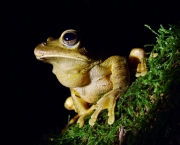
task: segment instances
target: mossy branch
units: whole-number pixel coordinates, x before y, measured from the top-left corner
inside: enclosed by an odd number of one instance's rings
[[[180,30],[178,26],[170,25],[170,29],[166,29],[161,25],[157,33],[149,27],[151,26],[145,25],[148,28],[156,35],[157,40],[155,45],[145,45],[148,46],[153,46],[152,53],[151,51],[152,56],[147,59],[148,73],[144,77],[140,77],[135,80],[131,85],[125,94],[119,97],[117,104],[115,115],[116,115],[116,120],[114,124],[110,126],[107,122],[107,111],[105,110],[99,115],[98,120],[93,127],[89,126],[88,122],[90,115],[86,118],[84,127],[80,129],[77,124],[70,126],[64,134],[51,136],[53,137],[53,141],[48,144],[56,145],[64,144],[83,145],[102,145],[106,144],[117,145],[119,144],[119,129],[124,129],[124,135],[123,144],[131,145],[134,144],[166,144],[168,139],[172,136],[171,132],[173,127],[170,126],[173,124],[179,124],[171,118],[179,116],[180,112],[180,108],[178,104],[180,101],[179,95],[180,93],[180,56]],[[157,54],[157,56],[153,58],[153,54]]]

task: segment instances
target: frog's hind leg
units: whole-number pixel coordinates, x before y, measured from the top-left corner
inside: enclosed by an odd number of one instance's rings
[[[62,131],[62,133],[64,133],[70,125],[74,124],[79,117],[78,113],[77,115],[74,116],[68,123]]]
[[[84,114],[89,110],[89,106],[87,102],[86,102],[81,98],[77,96],[76,92],[72,89],[71,90],[71,96],[67,98],[64,104],[64,107],[69,110],[73,110],[77,113],[79,113],[71,119],[63,130],[62,132],[63,132],[71,125],[75,123],[78,118]],[[80,122],[81,126],[80,124],[81,128],[84,124],[84,120],[83,120]]]
[[[131,75],[131,78],[134,78],[134,76],[139,77],[139,76],[143,76],[147,73],[146,60],[146,56],[145,51],[141,48],[133,48],[130,53],[128,61],[130,71]]]

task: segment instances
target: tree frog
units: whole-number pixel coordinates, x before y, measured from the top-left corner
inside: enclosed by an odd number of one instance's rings
[[[49,63],[53,65],[53,72],[61,84],[69,88],[70,88],[71,96],[67,98],[64,104],[65,108],[69,110],[73,110],[78,113],[75,117],[70,120],[69,124],[73,124],[77,119],[80,129],[84,124],[84,118],[88,115],[92,113],[89,123],[92,127],[96,121],[99,114],[102,110],[107,109],[108,111],[108,123],[109,125],[113,124],[115,120],[115,116],[114,112],[117,99],[127,90],[130,83],[130,75],[127,61],[125,57],[116,55],[112,56],[104,60],[102,59],[95,59],[86,51],[85,47],[81,46],[81,42],[78,35],[77,31],[72,29],[68,29],[62,33],[59,39],[54,39],[50,36],[47,41],[40,44],[35,48],[34,52],[37,59],[44,62]]]

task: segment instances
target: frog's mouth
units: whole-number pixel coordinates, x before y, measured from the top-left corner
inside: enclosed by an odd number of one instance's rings
[[[38,60],[43,61],[49,60],[45,57],[36,57]]]
[[[64,54],[59,53],[55,54],[53,52],[53,54],[43,51],[36,49],[35,48],[34,53],[35,55],[38,60],[43,61],[47,61],[54,60],[60,58],[66,58],[76,60],[90,62],[92,61],[92,59],[85,55],[74,53],[75,54],[71,53],[70,54],[72,55],[68,55],[68,53],[62,53]]]
[[[65,58],[77,60],[84,61],[91,61],[93,60],[86,58],[88,59],[86,59],[79,57],[71,57],[67,56],[66,58],[66,56],[54,55],[40,55],[42,56],[35,55],[38,60],[43,61],[54,60],[60,58]]]

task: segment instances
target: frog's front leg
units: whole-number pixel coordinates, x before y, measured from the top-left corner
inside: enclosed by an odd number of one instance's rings
[[[108,120],[108,124],[111,124],[109,125],[113,124],[115,119],[114,110],[116,103],[116,101],[121,94],[119,90],[118,89],[114,90],[113,90],[104,95],[96,104],[96,105],[93,106],[93,109],[95,109],[95,111],[91,116],[91,120],[90,118],[89,123],[92,127],[96,121],[99,114],[102,110],[107,109],[108,111],[108,116],[109,116]]]
[[[93,106],[92,105],[92,109],[95,109],[95,112],[93,113],[89,122],[90,125],[94,125],[95,121],[96,121],[99,114],[102,110],[107,109],[109,118],[108,119],[108,124],[113,124],[115,119],[114,111],[117,99],[126,91],[129,85],[130,78],[129,77],[129,72],[126,60],[124,57],[117,56],[113,56],[109,58],[102,63],[101,66],[111,70],[111,76],[110,80],[112,81],[113,86],[112,90],[108,92]]]
[[[71,98],[73,105],[73,106],[70,105],[71,110],[76,110],[74,111],[78,113],[78,116],[75,116],[75,118],[71,119],[70,123],[73,124],[78,117],[78,119],[77,123],[79,123],[79,125],[80,129],[84,124],[84,118],[88,115],[94,111],[92,115],[91,116],[91,120],[90,118],[89,123],[92,127],[96,121],[99,114],[102,110],[107,109],[109,118],[108,119],[108,124],[113,124],[115,119],[114,110],[118,97],[124,93],[127,89],[129,85],[129,72],[126,60],[124,57],[116,56],[112,56],[100,64],[100,68],[104,68],[108,70],[110,70],[111,74],[110,80],[108,81],[111,81],[113,86],[111,91],[110,91],[106,93],[98,100],[96,104],[92,105],[89,109],[88,103],[83,100],[78,93],[73,89],[71,89]]]

